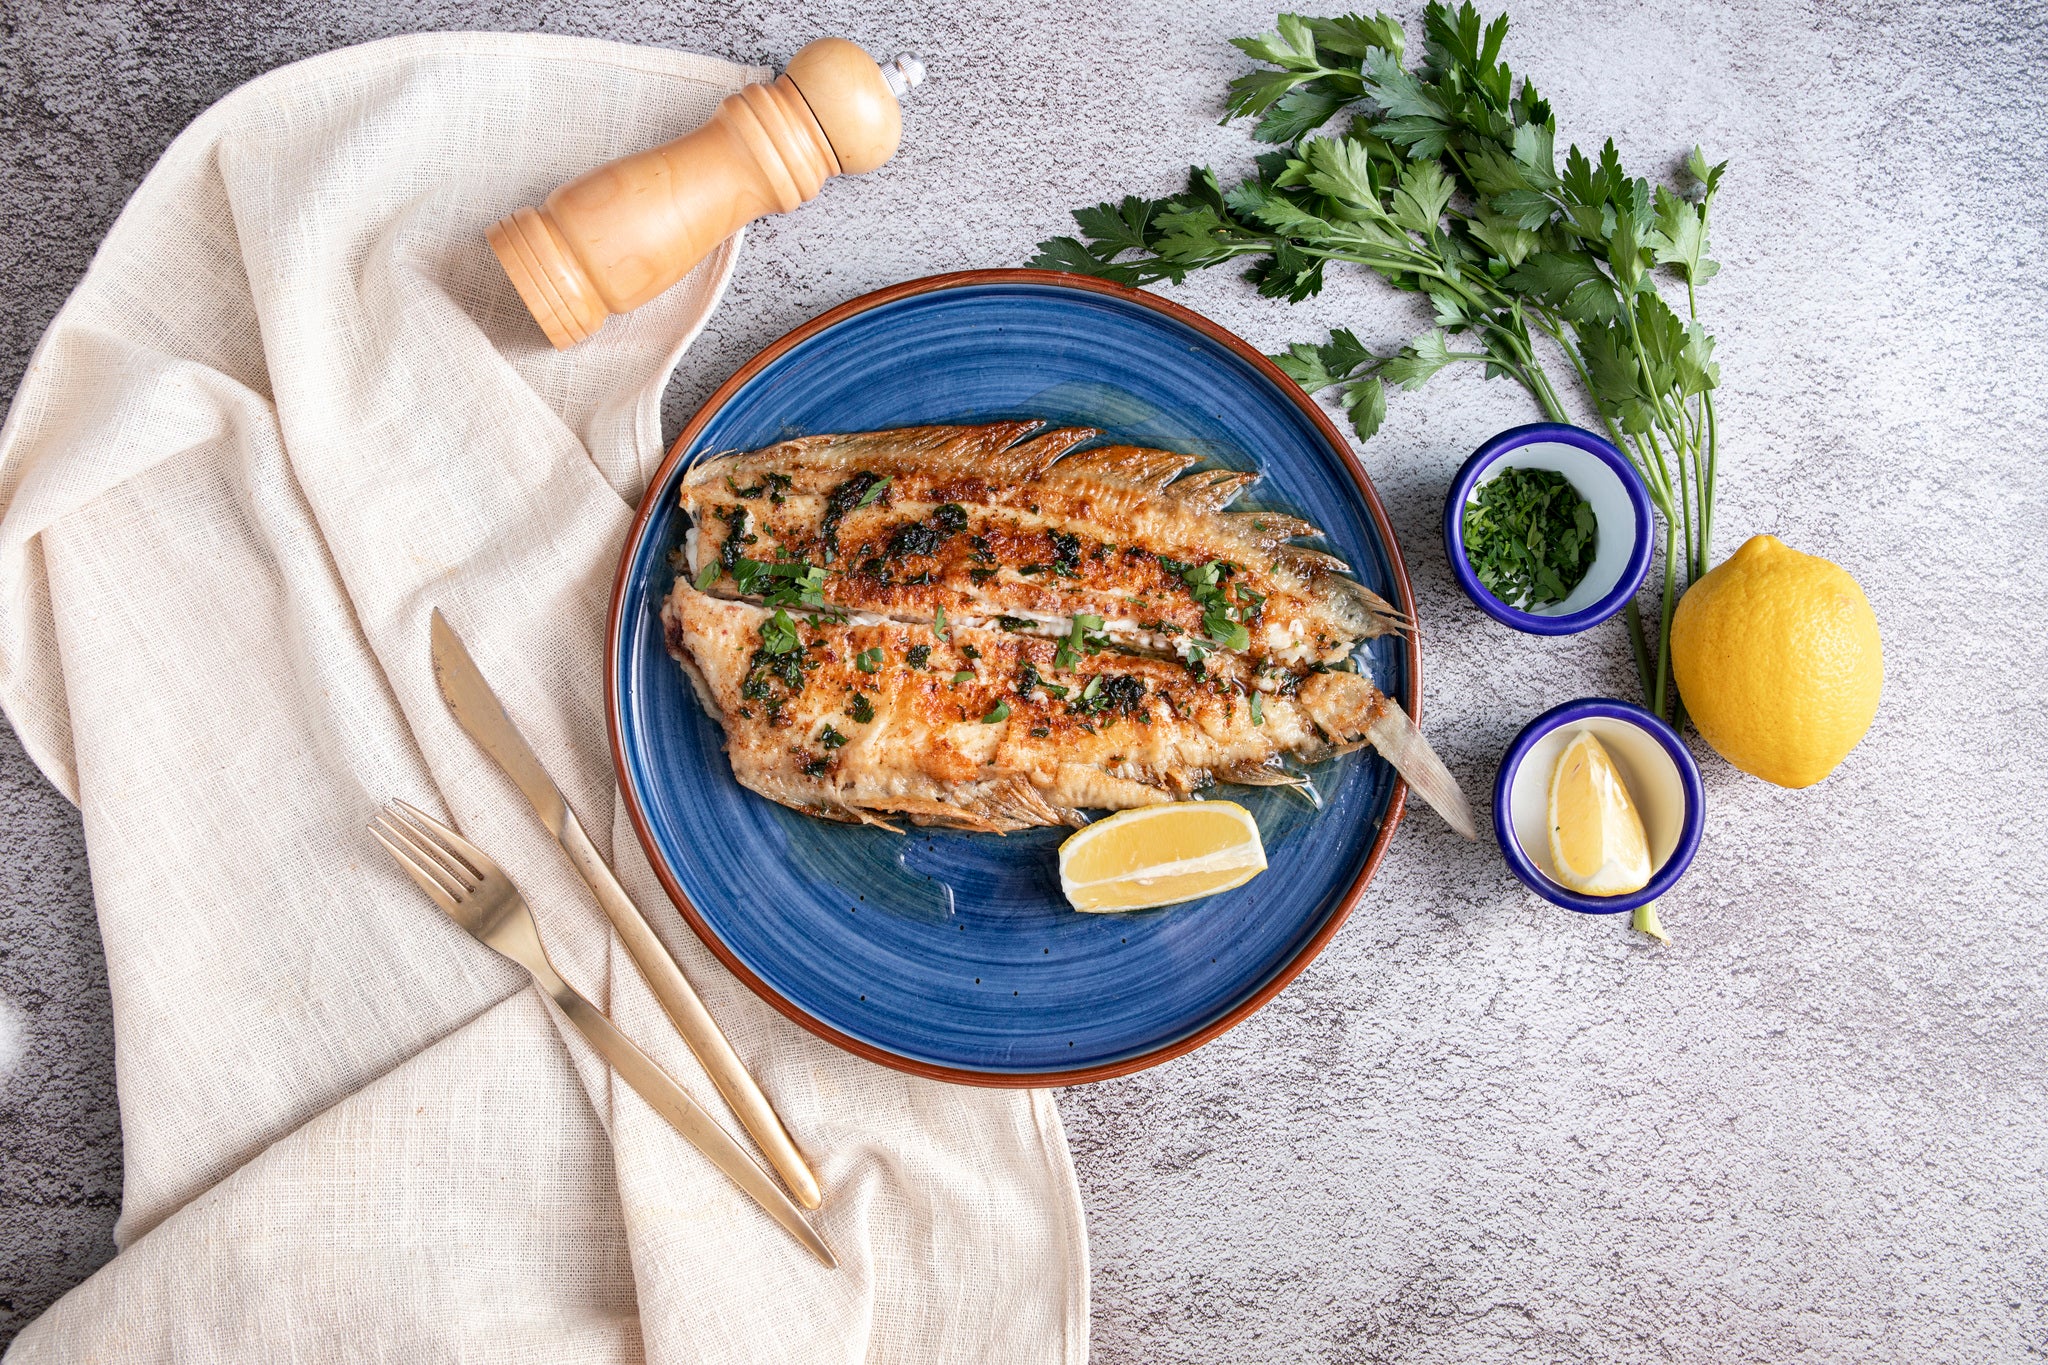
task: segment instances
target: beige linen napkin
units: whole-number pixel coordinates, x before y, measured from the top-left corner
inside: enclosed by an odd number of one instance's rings
[[[352,48],[264,76],[209,110],[163,155],[37,350],[0,440],[0,700],[33,756],[82,809],[113,997],[127,1170],[117,1258],[20,1336],[8,1359],[883,1361],[1080,1361],[1086,1354],[1086,1252],[1077,1191],[1051,1097],[927,1083],[847,1057],[775,1015],[714,963],[661,895],[618,811],[601,710],[604,609],[630,510],[659,456],[658,400],[666,378],[718,299],[738,249],[730,242],[677,289],[564,356],[548,349],[483,244],[485,223],[587,167],[691,127],[755,71],[688,55],[559,38],[438,34]],[[621,872],[813,1159],[829,1197],[821,1222],[843,1265],[825,1272],[621,1085],[524,981],[435,912],[364,833],[368,816],[394,793],[453,817],[526,891],[561,968],[737,1131],[569,868],[517,794],[450,719],[430,679],[428,615],[438,605],[456,625],[572,801],[610,842]]]

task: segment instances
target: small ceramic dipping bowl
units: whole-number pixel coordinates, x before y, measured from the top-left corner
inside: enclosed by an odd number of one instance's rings
[[[1697,849],[1703,825],[1704,792],[1697,764],[1673,730],[1643,708],[1614,699],[1587,698],[1561,704],[1537,717],[1519,733],[1504,755],[1495,783],[1493,814],[1496,836],[1509,867],[1526,886],[1555,905],[1585,913],[1606,914],[1632,910],[1667,893],[1685,873]],[[1648,884],[1637,892],[1611,897],[1579,895],[1553,880],[1547,825],[1549,788],[1556,761],[1566,744],[1580,731],[1592,731],[1612,758],[1643,821],[1654,872]]]
[[[1641,586],[1649,570],[1653,538],[1652,510],[1646,486],[1626,456],[1605,438],[1581,428],[1561,423],[1536,423],[1505,430],[1482,445],[1462,466],[1447,496],[1444,518],[1445,546],[1451,569],[1464,591],[1486,614],[1515,629],[1541,635],[1571,635],[1608,619],[1621,610]],[[1598,523],[1595,558],[1584,578],[1563,601],[1525,610],[1502,601],[1482,584],[1464,553],[1463,526],[1465,510],[1483,484],[1510,467],[1561,472],[1590,505]]]

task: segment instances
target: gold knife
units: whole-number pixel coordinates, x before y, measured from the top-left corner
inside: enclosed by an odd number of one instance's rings
[[[455,718],[507,774],[535,808],[606,913],[649,986],[716,1087],[803,1207],[816,1210],[823,1199],[817,1180],[768,1101],[658,937],[589,840],[578,819],[513,722],[447,620],[436,608],[432,615],[432,655],[437,683]]]

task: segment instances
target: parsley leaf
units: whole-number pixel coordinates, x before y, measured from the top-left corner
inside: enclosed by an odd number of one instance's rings
[[[1089,614],[1078,614],[1071,618],[1069,634],[1056,648],[1053,661],[1055,668],[1071,669],[1083,653],[1091,654],[1108,645],[1107,639],[1099,634],[1105,623],[1101,616]]]
[[[982,724],[993,724],[1006,719],[1011,715],[1011,709],[1007,701],[999,701],[982,719]]]
[[[785,655],[797,650],[799,642],[795,624],[785,611],[777,609],[772,616],[762,623],[760,630],[764,650],[771,655]]]

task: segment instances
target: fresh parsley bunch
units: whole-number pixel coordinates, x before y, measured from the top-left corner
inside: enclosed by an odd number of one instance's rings
[[[1509,20],[1484,21],[1469,0],[1454,10],[1434,0],[1425,9],[1423,62],[1406,67],[1403,28],[1386,14],[1320,19],[1281,14],[1274,33],[1232,41],[1262,66],[1230,83],[1226,118],[1255,117],[1254,138],[1283,148],[1258,158],[1256,174],[1226,191],[1208,168],[1192,168],[1186,192],[1160,201],[1129,197],[1073,213],[1082,235],[1045,241],[1031,264],[1141,285],[1243,258],[1260,293],[1299,302],[1320,290],[1330,262],[1358,264],[1431,301],[1436,324],[1392,353],[1378,354],[1345,329],[1272,358],[1308,391],[1334,389],[1362,440],[1382,426],[1389,384],[1413,390],[1450,365],[1472,363],[1522,384],[1551,420],[1571,421],[1555,375],[1587,397],[1611,439],[1634,459],[1663,518],[1664,577],[1654,661],[1633,602],[1626,618],[1646,699],[1659,716],[1682,716],[1670,670],[1668,630],[1681,585],[1709,569],[1717,438],[1712,393],[1719,379],[1712,339],[1697,320],[1696,289],[1719,269],[1706,255],[1710,206],[1725,167],[1691,153],[1688,193],[1625,174],[1611,139],[1594,160],[1573,145],[1558,168],[1551,106],[1499,59]],[[1659,270],[1685,287],[1683,317],[1658,292]]]

